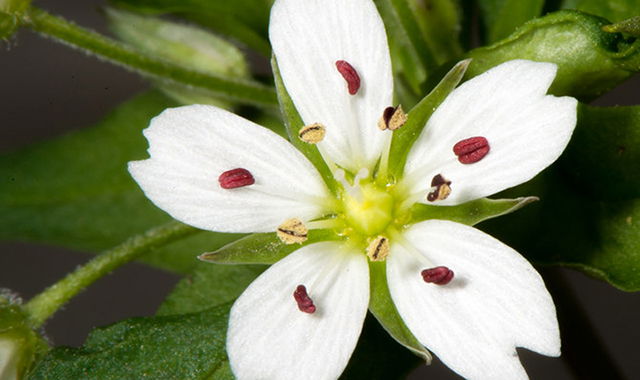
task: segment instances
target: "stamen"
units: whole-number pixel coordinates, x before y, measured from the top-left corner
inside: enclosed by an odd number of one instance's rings
[[[440,266],[432,268],[423,270],[421,273],[424,281],[428,283],[433,283],[437,285],[446,285],[452,280],[454,276],[454,272],[445,266]]]
[[[322,124],[318,123],[314,123],[303,127],[299,130],[298,136],[301,140],[307,143],[311,144],[315,144],[323,140],[326,132],[326,128]]]
[[[360,78],[356,70],[347,62],[343,60],[339,60],[335,62],[335,64],[338,71],[343,77],[347,83],[348,87],[348,91],[350,95],[355,95],[358,91],[360,87]]]
[[[308,230],[301,220],[296,218],[292,218],[287,220],[279,226],[276,232],[277,236],[283,243],[288,244],[292,244],[296,243],[300,244],[307,240]]]
[[[247,170],[243,168],[237,168],[230,170],[226,171],[221,174],[218,179],[220,186],[225,189],[231,189],[251,185],[255,183],[255,180],[252,174]]]
[[[469,164],[477,162],[484,158],[490,152],[490,147],[487,139],[481,136],[477,136],[462,140],[455,144],[452,151],[458,156],[458,161],[464,164]]]
[[[438,175],[434,176],[431,182],[432,191],[428,193],[427,198],[428,201],[433,202],[439,200],[444,200],[450,195],[451,191],[451,181],[446,180],[441,174],[436,174]]]
[[[389,240],[383,236],[379,236],[370,243],[367,249],[367,255],[371,261],[384,261],[388,255],[390,250]]]
[[[299,310],[305,313],[313,314],[317,310],[311,298],[308,296],[306,288],[304,285],[298,285],[294,291],[293,296],[298,306]]]
[[[384,130],[388,129],[393,131],[401,127],[406,123],[407,119],[407,114],[403,110],[401,104],[396,107],[388,107],[384,110],[382,115],[378,122],[378,127],[380,130]]]

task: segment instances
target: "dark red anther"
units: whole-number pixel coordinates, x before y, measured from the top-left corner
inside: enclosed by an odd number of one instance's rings
[[[296,289],[293,294],[294,298],[297,303],[299,310],[305,313],[311,314],[315,312],[316,308],[312,300],[308,295],[306,289],[305,285],[298,285]]]
[[[452,280],[454,276],[454,272],[448,268],[444,266],[439,266],[432,268],[423,270],[421,273],[424,281],[428,283],[433,283],[437,285],[446,285]]]
[[[485,137],[478,136],[462,140],[455,144],[452,151],[458,156],[458,161],[464,164],[469,164],[477,162],[484,158],[489,153],[490,149],[488,141]]]
[[[241,168],[238,168],[223,172],[218,179],[220,186],[225,189],[231,189],[251,185],[255,183],[255,180],[253,176],[248,170]]]
[[[360,78],[356,70],[347,62],[343,60],[338,60],[335,64],[338,71],[344,78],[348,85],[348,91],[350,95],[355,95],[358,91],[360,87]]]

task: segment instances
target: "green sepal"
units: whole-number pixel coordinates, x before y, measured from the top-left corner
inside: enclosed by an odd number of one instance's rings
[[[300,244],[285,244],[277,237],[276,233],[255,233],[230,243],[215,251],[203,254],[199,256],[200,260],[217,263],[232,264],[272,264],[280,260],[303,246],[323,241],[338,240],[343,239],[332,230],[319,229],[309,231],[307,240]]]
[[[560,11],[528,22],[519,28],[511,35],[493,45],[472,50],[466,55],[474,60],[467,71],[466,78],[474,77],[501,63],[515,59],[525,59],[544,62],[551,62],[558,65],[558,72],[549,92],[556,95],[569,95],[584,100],[590,100],[611,89],[640,70],[640,40],[633,41],[625,39],[621,34],[608,33],[602,30],[603,26],[610,24],[607,20],[577,11]]]
[[[225,339],[230,303],[211,308],[198,313],[128,319],[107,327],[98,328],[92,331],[84,345],[78,348],[60,347],[53,349],[38,363],[28,378],[32,380],[47,379],[73,379],[98,380],[142,379],[151,377],[157,379],[214,379],[229,378],[228,361],[225,351]]]
[[[298,132],[305,125],[286,89],[281,76],[279,70],[275,56],[273,56],[271,62],[278,100],[280,108],[290,142],[301,152],[305,155],[310,162],[314,165],[323,179],[330,191],[336,196],[339,191],[339,187],[330,169],[322,157],[316,145],[303,142],[298,136]]]
[[[408,114],[407,122],[400,128],[393,132],[389,155],[389,161],[388,165],[389,175],[398,180],[402,175],[408,154],[412,146],[419,136],[426,124],[428,120],[438,107],[455,88],[459,83],[464,75],[471,60],[465,60],[456,64],[444,77],[437,86],[414,107]]]
[[[7,292],[3,290],[0,294],[0,379],[20,379],[24,378],[29,369],[36,360],[48,350],[48,346],[42,337],[33,330],[29,322],[28,317],[23,311],[16,298]]]
[[[640,106],[612,107],[596,107],[580,104],[578,108],[578,123],[568,147],[563,156],[562,165],[566,170],[566,174],[579,184],[581,191],[590,194],[594,199],[616,200],[640,198]]]
[[[510,34],[518,27],[524,23],[539,16],[541,14],[544,4],[544,0],[484,0],[478,2],[479,8],[481,12],[485,31],[485,38],[488,43],[492,43],[506,37]]]
[[[614,24],[608,25],[603,26],[602,28],[605,32],[612,33],[622,33],[627,34],[634,37],[640,37],[640,15],[632,18],[624,20]]]
[[[472,226],[483,221],[501,216],[514,212],[531,203],[539,200],[539,198],[532,196],[513,199],[494,199],[484,198],[464,203],[464,204],[453,206],[439,206],[417,203],[411,208],[410,224],[412,224],[427,220],[434,219],[448,220],[467,225]]]
[[[426,364],[430,364],[432,360],[432,355],[415,337],[404,323],[397,310],[389,292],[386,274],[386,261],[380,262],[373,262],[369,261],[370,283],[370,294],[369,309],[386,331],[399,343],[424,360]]]

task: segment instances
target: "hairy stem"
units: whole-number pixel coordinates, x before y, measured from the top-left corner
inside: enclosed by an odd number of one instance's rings
[[[244,103],[262,106],[277,107],[277,101],[274,89],[255,82],[212,75],[189,69],[145,54],[130,46],[79,26],[60,17],[48,13],[35,7],[31,7],[22,17],[22,23],[35,31],[69,45],[144,75],[208,92],[217,97]]]
[[[201,231],[197,229],[178,222],[171,222],[164,225],[150,230],[140,235],[134,236],[121,244],[96,256],[85,265],[80,267],[58,282],[48,288],[25,304],[24,308],[34,327],[39,327],[61,307],[69,300],[98,279],[108,274],[115,269],[135,259],[157,247]]]

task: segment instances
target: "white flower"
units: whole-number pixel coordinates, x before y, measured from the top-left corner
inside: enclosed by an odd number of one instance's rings
[[[383,110],[392,105],[392,72],[384,25],[370,0],[276,0],[271,14],[270,37],[283,81],[305,124],[320,123],[327,135],[316,145],[345,190],[335,199],[316,169],[298,150],[273,132],[216,107],[198,105],[169,109],[154,119],[144,133],[149,141],[150,159],[130,163],[129,171],[152,201],[176,219],[202,229],[225,232],[274,232],[280,227],[283,238],[305,240],[306,227],[333,226],[345,239],[305,245],[268,269],[246,289],[234,305],[230,316],[227,349],[234,374],[240,379],[336,379],[344,369],[357,342],[368,307],[370,286],[368,260],[385,260],[389,291],[400,316],[416,338],[452,369],[466,378],[507,379],[527,378],[514,349],[519,346],[553,357],[561,352],[554,305],[538,273],[520,254],[475,228],[444,220],[427,220],[407,227],[399,217],[414,201],[451,206],[478,199],[527,181],[557,159],[567,144],[576,122],[576,99],[544,95],[556,75],[556,65],[519,60],[505,63],[457,87],[435,112],[411,150],[400,183],[387,183],[383,174],[392,132],[376,127]],[[356,177],[352,183],[344,179],[345,170]]]

